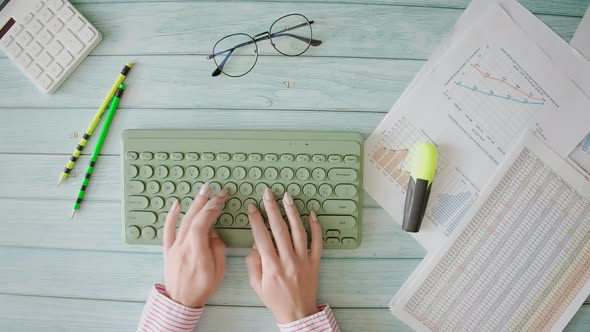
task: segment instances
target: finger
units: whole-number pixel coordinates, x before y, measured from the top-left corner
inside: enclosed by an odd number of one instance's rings
[[[245,258],[246,262],[249,280],[250,284],[255,291],[259,292],[261,284],[262,276],[262,263],[260,253],[254,246]]]
[[[215,269],[216,275],[219,281],[222,279],[226,269],[226,247],[224,243],[215,230],[211,229],[210,232],[210,247],[213,253],[214,258],[215,262]]]
[[[293,247],[287,226],[281,214],[279,207],[271,190],[267,187],[263,195],[264,206],[267,214],[273,237],[274,237],[280,257],[287,258],[292,258],[294,255]]]
[[[300,257],[308,257],[307,246],[307,235],[303,226],[300,216],[299,212],[294,204],[293,198],[291,196],[288,192],[285,192],[283,199],[284,206],[290,226],[291,230],[291,235],[294,249],[296,254]]]
[[[208,248],[209,244],[209,233],[211,228],[221,214],[224,204],[228,197],[227,190],[222,190],[217,195],[210,199],[194,218],[191,224],[188,236],[186,240],[191,242],[197,246],[194,246],[198,249]]]
[[[164,228],[163,240],[164,250],[166,250],[172,246],[175,241],[176,233],[176,224],[181,210],[180,207],[180,203],[177,198],[174,203],[166,217]]]
[[[253,203],[248,206],[248,216],[256,247],[259,254],[264,265],[267,266],[269,264],[275,264],[277,257],[276,251],[269,232],[264,224],[262,216]]]
[[[202,187],[189,208],[185,215],[184,219],[181,224],[179,230],[179,241],[183,241],[187,233],[194,218],[207,202],[209,198],[211,190],[210,185],[207,181]]]
[[[311,211],[309,216],[311,235],[311,249],[310,256],[312,263],[319,265],[322,253],[323,244],[322,233],[322,229],[315,212]]]

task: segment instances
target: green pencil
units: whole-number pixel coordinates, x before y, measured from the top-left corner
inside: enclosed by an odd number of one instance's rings
[[[89,181],[103,145],[105,139],[108,133],[111,124],[119,104],[121,98],[126,87],[125,84],[120,84],[114,96],[108,113],[104,124],[92,155],[86,173],[85,177],[83,180],[82,185],[72,211],[72,218],[74,217],[82,202],[85,194],[85,191],[89,183]]]

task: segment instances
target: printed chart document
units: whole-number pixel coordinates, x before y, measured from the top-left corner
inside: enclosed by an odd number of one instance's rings
[[[590,7],[586,13],[571,41],[571,45],[581,52],[586,58],[590,60]]]
[[[424,141],[435,143],[439,150],[439,163],[430,200],[421,231],[414,236],[429,251],[438,248],[464,219],[482,189],[489,181],[523,132],[530,129],[561,156],[565,158],[587,133],[587,124],[590,119],[590,100],[567,75],[555,68],[551,60],[497,4],[488,9],[472,27],[440,57],[437,64],[395,106],[365,143],[365,188],[397,222],[401,223],[408,176],[404,169],[411,163],[412,151],[406,151],[416,143]]]
[[[438,251],[429,253],[391,301],[390,308],[394,315],[417,331],[561,331],[567,324],[590,294],[590,186],[571,166],[536,137],[529,133],[515,148],[478,201],[468,220]]]

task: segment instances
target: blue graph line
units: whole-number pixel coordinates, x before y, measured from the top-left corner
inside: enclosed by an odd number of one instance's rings
[[[470,90],[476,92],[490,96],[512,101],[517,102],[522,104],[543,105],[544,105],[544,102],[530,102],[532,101],[514,99],[490,93],[483,91],[467,86],[464,85],[460,83],[455,83],[456,85]]]

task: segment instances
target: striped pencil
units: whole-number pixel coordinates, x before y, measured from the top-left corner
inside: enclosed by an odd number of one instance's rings
[[[92,155],[87,169],[86,174],[83,180],[82,185],[72,211],[72,218],[74,217],[82,202],[85,194],[85,191],[88,185],[96,163],[97,161],[104,142],[117,109],[121,98],[126,87],[125,84],[120,84],[113,97],[109,111]]]
[[[90,124],[76,148],[72,154],[59,179],[58,186],[66,179],[74,166],[81,153],[94,131],[100,121],[101,117],[111,101],[120,84],[124,82],[128,73],[132,67],[132,64],[128,63],[124,67],[111,88],[105,97],[105,98],[95,114]]]

